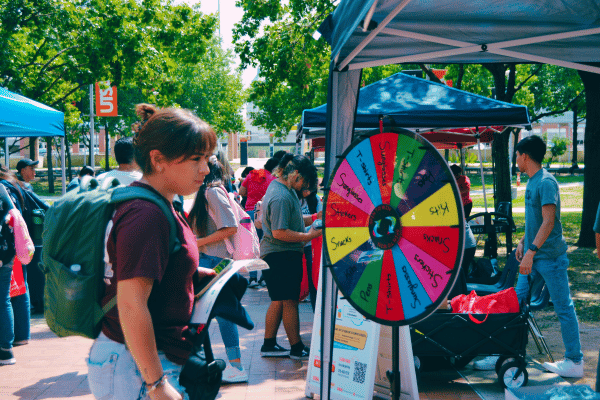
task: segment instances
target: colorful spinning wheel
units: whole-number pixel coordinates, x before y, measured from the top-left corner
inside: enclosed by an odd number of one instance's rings
[[[407,325],[422,319],[434,312],[450,291],[459,270],[463,252],[464,216],[460,194],[450,169],[437,150],[425,139],[408,131],[373,133],[362,136],[347,149],[333,171],[324,202],[324,232],[326,265],[331,265],[334,278],[345,298],[365,317],[386,325]]]

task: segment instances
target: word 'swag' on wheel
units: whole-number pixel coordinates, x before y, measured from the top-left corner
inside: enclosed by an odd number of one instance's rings
[[[335,281],[346,299],[365,317],[385,325],[407,325],[423,319],[436,310],[451,289],[459,270],[463,252],[464,228],[464,216],[460,194],[455,179],[443,157],[426,139],[409,131],[400,130],[392,132],[375,132],[361,136],[351,144],[340,159],[332,172],[324,202],[324,226],[323,230],[326,266],[330,264]]]

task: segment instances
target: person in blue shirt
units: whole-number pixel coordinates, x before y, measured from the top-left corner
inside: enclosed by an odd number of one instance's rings
[[[567,245],[563,235],[560,217],[560,196],[558,184],[554,176],[540,166],[546,152],[546,144],[539,136],[533,135],[523,139],[517,144],[516,159],[519,170],[529,176],[525,197],[525,234],[517,246],[516,257],[520,264],[519,276],[516,289],[519,298],[526,296],[529,290],[529,281],[526,275],[531,275],[533,281],[539,274],[546,283],[561,325],[562,338],[565,348],[565,359],[554,363],[543,363],[544,368],[561,376],[579,378],[583,376],[583,355],[581,348],[578,322],[573,301],[570,293],[567,270],[569,263],[567,255]]]

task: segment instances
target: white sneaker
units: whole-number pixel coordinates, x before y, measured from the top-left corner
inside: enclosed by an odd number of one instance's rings
[[[488,371],[495,370],[495,366],[499,358],[498,356],[488,356],[484,358],[473,363],[473,369],[483,371]]]
[[[230,365],[227,365],[226,369],[222,372],[222,381],[225,383],[239,383],[248,382],[248,374],[244,369],[240,370],[237,368]]]
[[[582,359],[578,364],[569,359],[565,359],[554,363],[547,362],[543,363],[543,367],[547,370],[551,372],[555,373],[562,377],[577,378],[582,378],[584,374],[584,364]]]

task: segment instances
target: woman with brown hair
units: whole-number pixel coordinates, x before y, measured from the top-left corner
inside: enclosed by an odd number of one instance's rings
[[[117,304],[103,319],[101,333],[92,346],[88,362],[88,379],[91,391],[96,398],[133,399],[143,398],[158,399],[180,399],[188,397],[178,380],[181,369],[190,355],[192,344],[184,335],[191,316],[193,305],[193,276],[198,273],[200,278],[216,274],[211,270],[198,268],[199,256],[195,235],[185,219],[172,208],[175,195],[191,195],[200,188],[208,171],[207,160],[216,146],[216,136],[211,127],[188,111],[180,109],[158,109],[145,103],[137,106],[138,115],[148,116],[134,139],[135,160],[143,172],[142,179],[130,185],[143,187],[160,194],[171,208],[177,223],[177,235],[182,243],[182,248],[173,254],[169,252],[169,223],[166,215],[153,203],[138,198],[118,205],[110,225],[106,248],[109,260],[105,277],[108,283],[102,306],[116,296]]]

